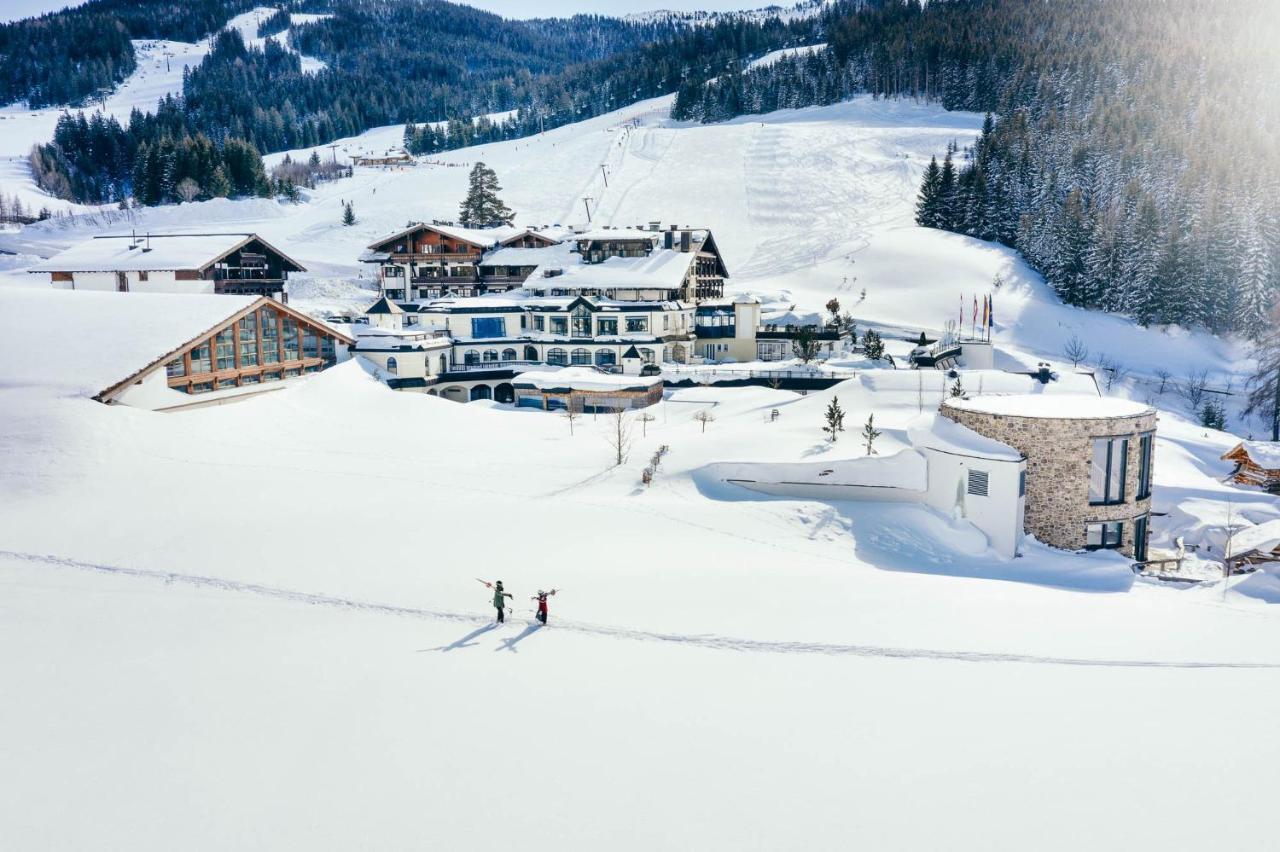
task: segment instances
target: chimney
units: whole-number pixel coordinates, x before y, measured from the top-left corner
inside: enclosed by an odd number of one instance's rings
[[[674,235],[671,231],[666,231],[664,234],[664,248],[670,251],[674,247],[673,243],[673,239]]]
[[[150,236],[149,231],[146,236],[146,245],[143,249],[143,252],[151,252]]]
[[[680,247],[680,251],[686,253],[691,250],[691,231],[687,230],[681,231]]]

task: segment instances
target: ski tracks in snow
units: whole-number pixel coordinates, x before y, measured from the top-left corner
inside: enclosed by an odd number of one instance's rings
[[[813,654],[887,659],[948,661],[982,663],[1013,663],[1085,667],[1196,669],[1280,669],[1280,663],[1099,659],[851,644],[757,640],[709,634],[664,633],[557,619],[556,631],[621,640],[663,643],[745,653]],[[0,550],[0,556],[32,566],[39,565],[58,570],[75,570],[208,590],[236,593],[364,613],[482,625],[490,620],[488,616],[363,601],[218,578],[95,563],[46,555]]]

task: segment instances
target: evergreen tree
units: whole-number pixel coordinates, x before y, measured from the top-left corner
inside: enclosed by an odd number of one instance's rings
[[[874,448],[874,441],[881,435],[881,431],[874,427],[874,415],[870,414],[866,422],[862,431],[862,436],[865,442],[866,455],[869,456],[878,453]]]
[[[342,223],[345,226],[353,226],[356,222],[356,218],[354,213],[353,202],[349,201],[343,204]]]
[[[468,193],[461,205],[459,213],[459,220],[462,225],[469,227],[491,227],[499,225],[509,225],[514,218],[514,214],[500,199],[497,194],[501,189],[495,172],[482,162],[477,162],[470,173]]]
[[[923,227],[935,228],[940,226],[941,188],[942,173],[935,156],[931,161],[924,174],[916,206],[916,223]]]
[[[833,397],[824,414],[824,422],[823,431],[829,436],[829,440],[833,443],[837,441],[839,432],[844,431],[843,421],[845,414],[838,401],[838,397]]]
[[[883,342],[879,334],[872,329],[868,329],[863,336],[863,345],[864,353],[869,360],[881,360],[884,356],[884,347]]]

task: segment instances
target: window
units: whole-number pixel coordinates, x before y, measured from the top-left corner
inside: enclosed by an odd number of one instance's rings
[[[572,352],[571,356],[572,364],[577,365],[585,365],[591,363],[591,354],[586,348],[575,348]]]
[[[240,366],[257,366],[258,360],[257,339],[256,335],[257,323],[255,314],[250,314],[239,320],[240,352]]]
[[[503,361],[514,361],[517,357],[517,352],[513,349],[509,348],[503,350],[501,357]]]
[[[336,342],[334,338],[326,335],[321,337],[320,343],[321,345],[321,356],[326,362],[331,363],[336,362]]]
[[[191,385],[190,393],[200,393],[212,391],[213,389],[213,382],[199,382]]]
[[[497,350],[490,349],[483,352],[483,361],[487,363],[490,362],[494,362],[498,361],[498,354]]]
[[[401,267],[397,266],[384,266],[382,269],[383,278],[398,278],[403,277],[403,271]]]
[[[625,328],[628,333],[641,332],[648,332],[648,317],[644,316],[632,316],[624,318],[626,323]]]
[[[218,389],[233,388],[237,386],[237,379],[233,377],[231,378],[226,378],[218,380],[217,385]]]
[[[1026,469],[1019,471],[1018,490],[1018,497],[1025,497],[1026,491]]]
[[[655,354],[653,350],[645,348],[642,348],[638,350],[643,362],[647,364],[651,364],[655,363]]]
[[[241,386],[247,385],[261,383],[261,376],[256,374],[240,376]]]
[[[277,315],[268,308],[261,308],[258,315],[260,334],[262,344],[263,364],[270,364],[278,363],[280,359],[279,348],[279,330],[277,324]]]
[[[574,337],[591,337],[591,312],[584,306],[578,306],[572,313],[572,332]]]
[[[471,319],[472,337],[476,339],[495,338],[503,337],[505,333],[504,317],[484,317]]]
[[[551,333],[561,335],[567,334],[568,322],[568,317],[550,317],[550,329]]]
[[[218,333],[216,337],[216,362],[218,370],[235,369],[235,361],[234,331],[230,328],[226,328]]]
[[[166,364],[166,373],[168,377],[180,377],[185,375],[185,368],[183,359],[179,358]]]
[[[524,346],[524,360],[538,362],[538,351],[536,347],[531,345]]]
[[[149,280],[149,271],[143,270],[138,272],[139,282],[145,282]]]
[[[296,361],[300,358],[298,328],[297,321],[292,317],[287,316],[282,318],[283,340],[283,359],[287,361]]]
[[[1099,438],[1093,440],[1093,452],[1090,475],[1089,500],[1091,504],[1119,504],[1125,501],[1124,491],[1128,444],[1128,438]]]
[[[522,313],[519,318],[520,324],[520,330],[526,330],[528,323],[528,319],[527,315]]]
[[[618,332],[618,323],[616,318],[612,319],[600,319],[598,322],[598,335],[616,335]]]
[[[546,363],[554,365],[567,365],[568,361],[566,350],[557,347],[547,350]]]
[[[1115,549],[1121,547],[1123,536],[1123,522],[1091,523],[1086,525],[1086,549]]]
[[[967,492],[969,495],[985,497],[988,496],[989,478],[989,473],[986,471],[972,470],[968,470]]]
[[[1134,520],[1134,559],[1137,561],[1146,561],[1147,557],[1147,545],[1149,522],[1149,515],[1144,515]]]
[[[663,326],[664,330],[669,330],[670,326],[670,314],[663,314]]]
[[[392,373],[396,373],[398,369],[398,364],[397,359],[393,356],[387,358],[386,367],[387,370]]]
[[[480,363],[480,353],[476,350],[468,350],[464,355],[464,365],[474,365]]]
[[[541,331],[545,331],[545,320],[543,316],[539,315],[535,315],[533,318],[533,325],[536,330]]]
[[[191,350],[190,354],[191,364],[191,374],[197,374],[212,372],[211,349],[209,342],[205,342]]]
[[[262,379],[264,382],[271,381],[277,381],[281,379],[281,374],[279,370],[274,370],[270,371],[267,371],[262,374]]]
[[[596,351],[595,356],[595,362],[597,366],[611,366],[616,364],[616,355],[613,351],[601,349]]]
[[[1145,433],[1139,437],[1139,469],[1136,499],[1144,499],[1151,496],[1151,489],[1153,450],[1154,433]]]
[[[301,375],[301,369],[296,367],[294,368],[285,369],[284,374],[285,378],[297,377]]]
[[[319,343],[316,331],[309,327],[304,326],[302,330],[302,339],[303,353],[304,357],[311,358],[319,357]]]

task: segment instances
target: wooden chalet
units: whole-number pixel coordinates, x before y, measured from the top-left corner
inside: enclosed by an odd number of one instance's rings
[[[378,155],[364,155],[354,156],[352,160],[354,166],[369,167],[412,166],[416,163],[412,156],[403,150],[391,151]]]
[[[1242,441],[1222,456],[1222,460],[1233,462],[1236,467],[1229,476],[1233,481],[1239,484],[1260,486],[1269,490],[1280,488],[1280,442],[1260,441]]]
[[[550,233],[530,228],[498,242],[501,247],[522,248],[543,248],[558,244],[561,240],[554,237]]]
[[[372,243],[360,258],[362,262],[378,264],[382,291],[389,298],[396,300],[423,298],[438,298],[445,295],[474,296],[482,292],[478,266],[484,252],[497,244],[499,234],[491,230],[419,223]]]
[[[287,282],[289,273],[306,271],[304,267],[254,233],[185,233],[101,236],[85,241],[30,268],[31,273],[49,273],[55,289],[133,292],[242,295],[264,296],[287,302]]]

